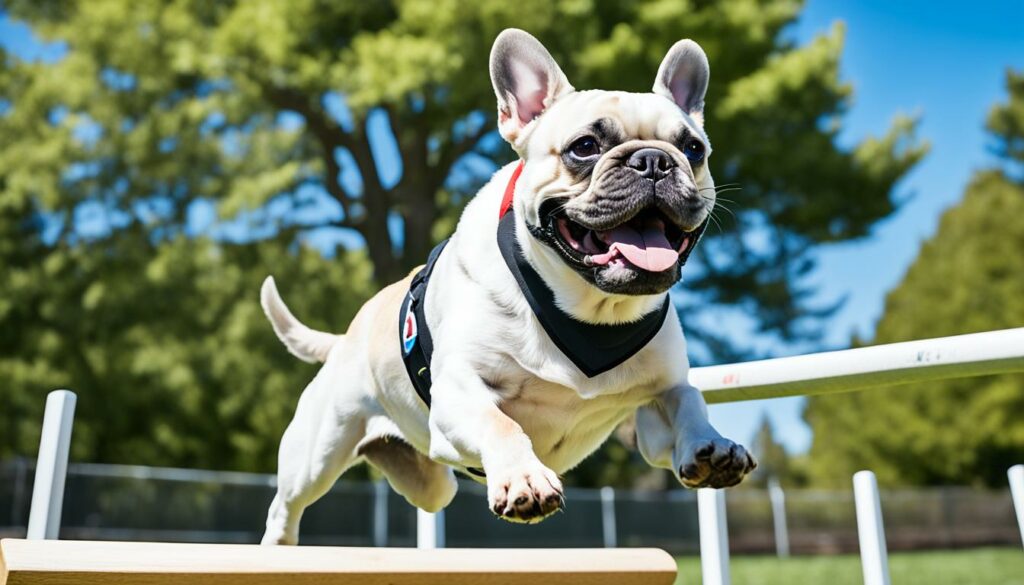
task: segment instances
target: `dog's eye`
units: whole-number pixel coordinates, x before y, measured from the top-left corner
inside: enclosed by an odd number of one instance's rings
[[[704,159],[706,150],[702,142],[698,140],[694,139],[687,142],[684,146],[684,153],[687,159],[690,161],[691,165],[697,165]]]
[[[594,137],[586,136],[575,140],[570,146],[569,151],[575,158],[585,159],[600,155],[601,151],[598,143]]]

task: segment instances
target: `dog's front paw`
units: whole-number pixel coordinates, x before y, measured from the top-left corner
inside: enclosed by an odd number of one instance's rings
[[[557,475],[538,461],[531,464],[512,467],[506,470],[487,470],[488,502],[493,513],[505,520],[522,523],[535,523],[561,509],[564,504],[563,488]]]
[[[756,468],[757,463],[744,447],[723,437],[710,440],[699,441],[687,448],[686,455],[677,468],[677,473],[683,485],[690,488],[721,488],[734,486],[741,482],[745,476]]]

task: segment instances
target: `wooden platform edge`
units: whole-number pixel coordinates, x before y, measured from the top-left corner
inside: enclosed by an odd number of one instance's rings
[[[254,545],[202,544],[0,539],[0,585],[127,583],[157,585],[183,582],[216,585],[239,584],[274,585],[280,583],[350,583],[412,585],[442,583],[446,585],[554,583],[570,585],[671,585],[676,578],[677,563],[665,550],[648,548],[590,549],[439,549],[335,547],[302,546],[296,547],[266,547]]]

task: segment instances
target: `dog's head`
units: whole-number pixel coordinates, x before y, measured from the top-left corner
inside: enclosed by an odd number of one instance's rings
[[[683,39],[670,49],[657,72],[651,94],[593,90],[576,91],[543,45],[526,32],[509,28],[496,39],[490,57],[490,72],[498,102],[499,131],[526,163],[516,191],[515,210],[529,226],[533,241],[524,244],[541,248],[541,254],[558,256],[564,272],[578,275],[602,292],[617,295],[657,295],[665,292],[679,279],[681,261],[695,243],[716,199],[707,161],[711,149],[703,127],[703,104],[710,70],[705,54],[695,42]]]

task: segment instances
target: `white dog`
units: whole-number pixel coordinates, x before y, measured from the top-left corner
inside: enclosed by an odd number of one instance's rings
[[[277,494],[269,510],[264,543],[296,543],[302,511],[325,493],[345,469],[364,459],[375,466],[411,504],[432,512],[450,503],[457,489],[453,468],[486,482],[490,509],[505,520],[537,522],[563,506],[561,475],[599,447],[620,422],[636,412],[638,446],[650,465],[672,469],[686,487],[733,486],[756,466],[750,454],[711,427],[701,393],[689,384],[685,339],[667,294],[706,223],[716,198],[706,159],[711,150],[703,126],[703,101],[709,77],[708,59],[696,42],[678,41],[663,59],[651,93],[575,91],[545,48],[524,31],[506,30],[495,40],[489,65],[498,101],[499,131],[522,159],[498,171],[465,210],[448,246],[431,255],[428,287],[413,275],[386,288],[365,304],[343,336],[314,331],[299,323],[282,303],[271,277],[264,283],[261,302],[278,335],[295,356],[324,365],[303,393],[280,446]]]

